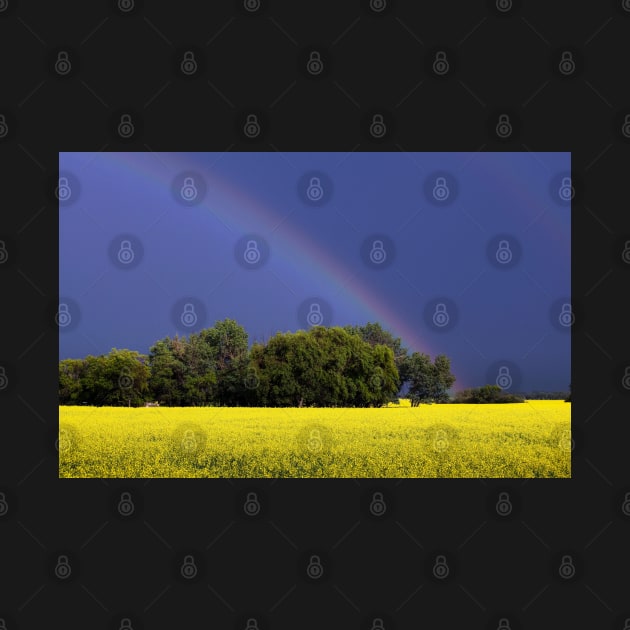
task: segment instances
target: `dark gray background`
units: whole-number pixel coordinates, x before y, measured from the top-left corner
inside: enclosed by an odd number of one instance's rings
[[[135,3],[128,13],[113,3],[0,1],[0,160],[2,212],[0,235],[9,257],[0,266],[3,287],[1,367],[0,516],[0,617],[7,629],[40,627],[85,628],[132,628],[214,627],[249,628],[379,628],[418,628],[623,628],[629,613],[630,518],[622,509],[630,484],[626,435],[629,390],[623,383],[628,357],[626,292],[630,266],[621,256],[630,233],[626,196],[630,131],[623,127],[630,108],[628,77],[630,2],[573,3],[516,2],[504,14],[491,2],[384,3],[354,2],[263,2],[253,13],[237,2]],[[73,481],[57,479],[57,237],[57,155],[64,150],[125,150],[358,150],[548,150],[573,152],[573,208],[573,479],[553,481],[466,480],[340,481]],[[248,113],[258,113],[262,133],[253,140],[241,132]],[[185,50],[196,51],[197,73],[189,77],[178,70]],[[304,568],[313,554],[322,558],[323,577],[310,581]],[[241,509],[248,492],[257,492],[262,510],[252,518]],[[373,113],[381,113],[389,132],[378,139],[368,133]],[[186,554],[194,557],[198,572],[193,580],[183,579],[179,569]],[[450,71],[438,76],[432,71],[436,51],[446,51]],[[388,509],[377,517],[368,508],[374,491],[382,492]],[[508,492],[514,509],[505,517],[495,510],[499,492]],[[127,517],[117,509],[121,492],[130,492],[136,509]],[[319,52],[323,70],[315,78],[305,70],[311,51]],[[117,132],[122,114],[131,114],[136,130],[130,138]],[[513,128],[508,138],[494,132],[501,114],[508,114]],[[68,52],[70,72],[62,77],[53,68],[60,52]],[[450,573],[441,581],[432,572],[437,555],[444,556]],[[55,576],[60,554],[67,556],[71,572],[65,580]],[[567,76],[559,70],[563,52],[570,52],[575,65]],[[559,571],[563,556],[570,556],[575,569],[566,580]]]

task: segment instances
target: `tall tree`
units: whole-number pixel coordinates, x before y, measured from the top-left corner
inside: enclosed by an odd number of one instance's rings
[[[260,404],[275,406],[370,406],[385,404],[398,389],[398,375],[391,349],[382,345],[371,346],[356,334],[338,327],[329,328],[317,326],[308,331],[299,331],[295,333],[279,333],[270,339],[265,346],[257,344],[252,347],[250,367],[259,377],[257,396]]]
[[[149,378],[150,370],[146,362],[147,357],[135,351],[124,349],[120,350],[113,348],[108,355],[93,356],[89,355],[85,360],[85,369],[82,380],[82,396],[88,404],[113,406],[126,405],[137,406],[143,403],[149,392]]]
[[[83,397],[83,381],[86,369],[86,363],[84,359],[66,359],[59,362],[59,405],[75,405],[84,402]]]
[[[184,343],[176,336],[172,339],[168,337],[156,342],[150,349],[149,356],[151,397],[166,405],[177,406],[184,404],[184,384],[187,369],[185,363]]]
[[[413,407],[424,402],[445,402],[449,400],[448,389],[455,383],[455,377],[450,370],[450,360],[444,355],[437,355],[433,364],[428,354],[414,352],[411,356],[408,363],[409,395]]]
[[[449,398],[448,390],[452,387],[455,382],[456,378],[451,372],[450,360],[446,355],[440,354],[435,357],[433,367],[434,375],[434,379],[432,395],[434,402],[447,402]]]
[[[343,329],[351,333],[359,335],[361,339],[372,346],[381,345],[389,347],[393,351],[395,365],[398,372],[398,388],[395,394],[391,398],[392,401],[397,401],[397,395],[404,382],[408,380],[409,358],[408,353],[408,349],[402,345],[402,341],[400,337],[395,337],[378,322],[369,322],[364,325],[347,325]]]

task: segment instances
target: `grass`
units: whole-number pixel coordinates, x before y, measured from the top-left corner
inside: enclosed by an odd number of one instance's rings
[[[108,478],[205,477],[243,478],[282,477],[486,477],[530,478],[535,477],[571,477],[571,404],[560,401],[537,400],[519,404],[473,405],[422,405],[412,409],[407,402],[378,409],[307,408],[186,408],[60,407],[59,476]]]

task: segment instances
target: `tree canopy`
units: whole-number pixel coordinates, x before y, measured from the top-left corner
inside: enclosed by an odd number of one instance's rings
[[[378,323],[369,322],[362,326],[329,327],[315,326],[307,331],[279,332],[264,343],[255,343],[248,349],[248,334],[235,320],[226,319],[187,337],[177,335],[158,340],[150,348],[147,356],[134,351],[113,349],[108,355],[62,360],[59,364],[59,404],[120,405],[141,406],[145,400],[155,400],[165,406],[339,406],[360,407],[381,406],[396,400],[403,385],[408,385],[412,404],[449,401],[448,390],[456,380],[450,371],[450,359],[439,354],[432,363],[428,355],[414,352],[411,356],[400,341]]]

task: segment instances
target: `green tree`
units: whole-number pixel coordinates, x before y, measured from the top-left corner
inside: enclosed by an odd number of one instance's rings
[[[150,348],[149,355],[150,378],[149,382],[151,394],[151,398],[170,406],[179,406],[184,404],[184,385],[187,369],[185,363],[185,342],[176,336],[172,339],[168,337],[157,342]]]
[[[381,345],[372,346],[357,335],[339,327],[329,328],[318,326],[308,331],[298,331],[294,333],[278,333],[264,345],[256,344],[252,347],[249,367],[259,378],[256,396],[258,404],[273,406],[372,406],[385,404],[398,389],[398,375],[391,349]]]
[[[84,359],[66,359],[59,362],[59,405],[75,405],[83,402],[83,381],[86,369],[86,364]]]
[[[455,377],[450,370],[450,359],[444,355],[438,355],[432,364],[429,354],[414,352],[410,357],[408,362],[407,373],[409,384],[409,396],[412,406],[417,406],[421,403],[436,402],[447,402],[449,398],[448,391],[455,381]]]
[[[167,405],[178,406],[200,406],[212,404],[237,405],[247,395],[243,382],[247,364],[247,352],[248,340],[246,331],[232,319],[215,322],[214,326],[191,334],[188,338],[184,337],[165,338],[151,347],[149,358],[151,373],[150,383],[154,398]]]
[[[358,325],[348,325],[344,327],[344,330],[360,336],[362,340],[373,346],[380,345],[386,346],[392,350],[394,357],[394,361],[398,374],[397,380],[398,384],[398,388],[395,394],[391,398],[392,403],[398,401],[398,393],[404,382],[408,380],[408,372],[409,362],[408,349],[402,345],[402,340],[383,328],[379,322],[369,322],[362,326]]]
[[[524,402],[523,398],[514,394],[508,394],[503,392],[500,386],[493,384],[488,384],[483,386],[475,388],[468,388],[461,391],[456,394],[452,402],[456,403],[479,404],[513,403],[518,402]]]
[[[408,395],[413,407],[417,406],[421,403],[431,401],[431,396],[433,389],[433,371],[430,356],[424,353],[413,352],[409,358],[407,365],[407,379],[409,383],[409,388]]]
[[[452,387],[456,380],[455,376],[451,372],[450,358],[442,354],[435,357],[433,366],[434,376],[432,397],[435,402],[446,402],[450,399],[448,390]]]
[[[85,369],[82,380],[82,396],[88,404],[114,406],[126,405],[137,406],[142,404],[149,392],[149,379],[150,369],[146,363],[147,357],[135,351],[124,349],[113,348],[108,355],[93,356],[89,355],[85,360]]]
[[[216,399],[218,404],[235,406],[248,395],[244,383],[248,358],[248,335],[244,328],[234,320],[227,318],[216,322],[213,328],[202,331],[202,336],[209,349],[214,363],[213,367],[216,373],[217,384]]]
[[[202,335],[193,333],[183,343],[183,357],[182,361],[184,368],[182,388],[183,392],[182,398],[184,406],[204,406],[215,402],[217,397],[217,374],[213,349]]]

